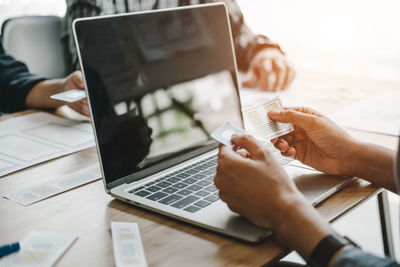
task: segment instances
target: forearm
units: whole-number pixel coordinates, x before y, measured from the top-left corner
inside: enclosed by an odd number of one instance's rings
[[[286,208],[284,217],[278,225],[278,227],[275,231],[278,238],[281,242],[290,248],[296,250],[303,258],[307,259],[317,244],[327,235],[334,233],[334,229],[330,225],[317,211],[315,208],[308,204],[307,200],[302,196],[294,197],[294,198],[288,208]]]
[[[64,104],[64,102],[56,100],[50,98],[51,95],[59,93],[64,91],[63,88],[63,79],[55,79],[53,80],[47,80],[40,82],[33,87],[28,94],[25,100],[27,108],[56,108]]]
[[[347,165],[345,168],[346,170],[344,174],[357,177],[362,178],[376,185],[397,193],[394,177],[394,165],[395,152],[396,151],[372,144],[359,142],[354,145],[358,148],[352,157],[353,158],[346,161],[345,165]]]

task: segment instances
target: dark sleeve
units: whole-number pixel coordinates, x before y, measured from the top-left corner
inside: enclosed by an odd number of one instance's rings
[[[259,50],[263,48],[270,47],[274,47],[279,49],[283,53],[279,45],[270,40],[268,37],[261,35],[257,35],[252,32],[249,27],[245,24],[244,20],[243,15],[238,5],[235,0],[224,0],[225,3],[228,9],[230,20],[233,39],[235,47],[237,62],[239,70],[244,71],[248,69],[250,61]]]
[[[100,15],[101,11],[102,11],[100,6],[96,0],[67,0],[67,8],[65,16],[63,20],[62,30],[63,32],[62,36],[62,40],[67,50],[66,53],[66,58],[68,62],[71,67],[70,72],[80,69],[78,56],[76,50],[75,43],[73,35],[72,26],[73,21],[78,18],[96,16]]]
[[[0,38],[0,112],[15,112],[20,111],[26,109],[25,101],[28,94],[31,89],[39,82],[45,80],[44,78],[34,75],[30,74],[27,66],[23,63],[14,59],[13,57],[5,53],[2,43]]]
[[[365,252],[358,248],[353,248],[344,251],[338,258],[332,267],[399,267],[400,265],[395,260],[388,258],[381,258]]]

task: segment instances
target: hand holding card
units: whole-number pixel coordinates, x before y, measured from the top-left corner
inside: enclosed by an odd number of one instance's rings
[[[242,135],[246,134],[244,130],[236,126],[230,122],[225,122],[225,123],[212,133],[211,136],[218,141],[223,144],[227,146],[233,147],[234,144],[232,143],[231,139],[233,134]]]
[[[70,90],[64,91],[64,92],[52,95],[51,98],[54,99],[58,100],[72,103],[80,100],[86,98],[86,94],[84,90],[78,89],[72,89]]]
[[[243,112],[253,125],[261,136],[266,140],[270,140],[289,133],[294,130],[293,126],[289,123],[283,123],[272,121],[269,117],[268,112],[274,110],[278,111],[283,110],[283,106],[279,97],[277,97],[264,101],[263,103],[242,109]]]

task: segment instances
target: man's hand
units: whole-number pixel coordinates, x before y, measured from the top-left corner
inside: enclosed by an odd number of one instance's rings
[[[250,63],[249,71],[245,80],[242,85],[245,87],[254,87],[259,85],[263,91],[280,91],[286,89],[291,83],[294,79],[295,75],[295,72],[292,66],[285,56],[279,49],[273,48],[265,48],[258,52],[255,56]]]
[[[219,154],[217,172],[214,182],[219,191],[220,199],[225,202],[231,210],[245,217],[256,225],[266,228],[275,232],[277,238],[287,246],[298,251],[304,258],[308,257],[313,249],[320,240],[334,231],[324,218],[312,207],[298,190],[293,182],[279,164],[276,159],[265,147],[250,136],[233,136],[232,140],[238,148],[245,148],[248,152],[240,154],[228,147],[221,145]]]
[[[245,136],[235,136],[231,139],[235,144],[237,148],[244,148],[248,153],[246,157],[225,146],[220,147],[215,185],[220,191],[220,199],[227,203],[231,210],[242,215],[259,226],[273,230],[277,227],[277,223],[284,219],[285,210],[293,204],[297,200],[302,198],[294,183],[287,175],[283,168],[279,165],[277,161],[263,145],[258,143],[255,139],[247,135]]]
[[[273,111],[269,112],[269,117],[273,120],[278,122],[291,123],[294,127],[294,131],[282,137],[272,140],[275,147],[281,151],[282,155],[287,156],[294,157],[301,162],[325,173],[337,175],[349,174],[349,168],[351,164],[353,156],[358,149],[357,142],[341,128],[326,117],[315,111],[309,108],[299,107],[300,108],[287,109],[280,111]]]
[[[62,91],[65,91],[73,89],[80,89],[84,90],[85,86],[83,81],[82,74],[80,71],[75,71],[64,80],[62,84]],[[85,97],[84,99],[71,103],[66,102],[65,104],[67,105],[74,110],[84,115],[89,116],[90,116],[87,99]]]

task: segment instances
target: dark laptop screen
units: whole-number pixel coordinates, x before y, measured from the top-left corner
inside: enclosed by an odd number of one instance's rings
[[[108,188],[118,184],[140,178],[202,153],[218,146],[210,137],[211,133],[225,121],[230,121],[242,128],[242,123],[239,103],[234,59],[227,16],[224,5],[214,5],[129,15],[106,17],[76,21],[75,28],[97,136],[98,146]]]

